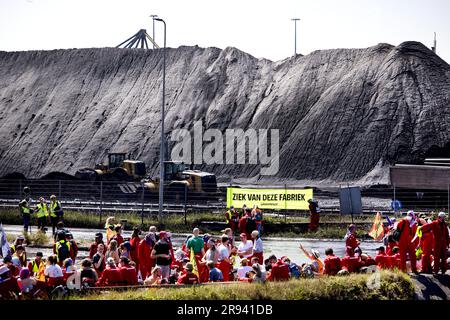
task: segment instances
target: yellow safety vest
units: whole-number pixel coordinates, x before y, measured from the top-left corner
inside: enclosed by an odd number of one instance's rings
[[[30,209],[28,203],[25,205],[20,205],[20,207],[22,214],[30,214]]]
[[[34,260],[30,263],[32,264],[31,272],[34,273],[38,273],[40,269],[40,266],[44,263],[41,261],[39,265],[37,264],[36,260]]]
[[[54,201],[56,202],[51,202],[50,205],[50,216],[53,217],[57,217],[57,215],[55,211],[56,207],[58,207],[58,205],[61,210],[61,206],[59,202],[60,201]]]
[[[39,203],[37,206],[38,211],[37,212],[37,217],[39,218],[44,217],[48,217],[48,213],[47,206],[44,202],[44,204]]]

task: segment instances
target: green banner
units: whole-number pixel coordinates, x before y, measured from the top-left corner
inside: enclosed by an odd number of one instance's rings
[[[264,209],[277,209],[300,210],[309,210],[309,205],[308,200],[313,198],[313,189],[254,189],[232,188],[227,188],[227,205],[228,209],[232,205],[237,208],[241,208],[244,204],[251,208],[254,205],[258,205],[259,208]]]

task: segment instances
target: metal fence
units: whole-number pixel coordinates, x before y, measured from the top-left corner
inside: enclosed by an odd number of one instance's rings
[[[24,198],[23,188],[27,186],[31,189],[30,197],[34,204],[41,196],[47,199],[54,193],[67,210],[85,210],[102,212],[107,211],[136,212],[153,214],[158,212],[158,193],[145,188],[141,182],[114,181],[51,180],[12,180],[0,179],[0,207],[17,207],[19,201]],[[384,185],[367,188],[361,187],[361,214],[377,212],[394,212],[392,202],[400,202],[401,206],[398,211],[413,210],[426,212],[433,211],[450,211],[450,187],[446,190],[414,190]],[[203,189],[209,189],[209,193],[195,191],[183,187],[166,188],[164,192],[164,213],[186,213],[186,211],[222,211],[226,206],[226,189],[231,186],[236,187],[235,183],[223,182],[213,186],[203,186]],[[340,214],[340,194],[342,187],[328,187],[326,188],[313,188],[313,193],[324,213]],[[258,188],[302,189],[302,187],[289,185],[253,186],[246,185],[245,187]],[[303,214],[298,211],[289,211],[282,214]]]

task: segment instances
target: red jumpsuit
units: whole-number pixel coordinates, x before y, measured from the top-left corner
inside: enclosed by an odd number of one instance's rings
[[[114,268],[107,267],[103,272],[101,277],[97,280],[96,286],[119,286],[123,285],[123,278],[120,269],[114,267]]]
[[[433,270],[436,274],[440,269],[444,274],[447,269],[447,263],[446,263],[448,251],[448,246],[450,242],[449,237],[448,227],[446,222],[438,220],[433,221],[429,224],[434,236],[434,249],[433,247],[434,265]]]
[[[352,257],[346,256],[345,257],[341,259],[342,267],[344,269],[351,273],[354,272],[358,272],[362,265],[361,266],[360,258],[356,257]]]
[[[325,258],[324,263],[325,267],[324,270],[324,274],[331,275],[336,275],[341,269],[341,259],[338,257],[334,255],[329,255]]]
[[[121,274],[122,280],[124,285],[138,285],[138,282],[136,270],[134,267],[122,267],[119,269]]]
[[[386,249],[386,254],[389,256],[393,255],[393,248],[399,245],[398,244],[397,242],[389,242]]]
[[[432,273],[431,260],[431,256],[433,253],[434,242],[433,225],[430,223],[426,223],[421,226],[422,233],[422,237],[420,239],[420,246],[422,249],[422,267],[421,271],[425,273]]]
[[[138,253],[138,249],[140,241],[140,239],[139,237],[135,237],[130,239],[130,244],[131,248],[130,253],[131,260],[135,262],[136,264],[136,269],[139,270],[139,264]]]
[[[290,276],[289,267],[284,263],[280,260],[278,260],[274,265],[273,263],[272,268],[270,274],[268,278],[269,281],[284,281],[289,280]]]
[[[232,268],[231,264],[230,263],[225,261],[226,260],[223,260],[217,264],[216,263],[216,267],[222,272],[223,277],[223,281],[225,282],[230,280],[229,273],[231,272]]]
[[[139,242],[138,249],[138,251],[139,269],[141,273],[142,279],[144,279],[151,274],[151,271],[154,265],[154,260],[150,258],[150,257],[153,247],[152,245],[146,244],[148,243],[144,239]]]
[[[375,258],[375,261],[379,269],[388,269],[390,268],[389,257],[384,253],[380,253],[382,254],[377,254]]]
[[[347,237],[346,242],[346,256],[353,257],[354,255],[354,250],[359,246],[359,242],[354,234],[351,234]]]
[[[400,269],[405,272],[407,271],[406,266],[407,257],[408,255],[411,263],[411,268],[412,272],[417,272],[416,263],[416,259],[415,248],[411,241],[413,239],[414,235],[410,226],[410,222],[405,218],[399,221],[397,228],[401,232],[399,241],[398,242],[399,251],[400,259]]]

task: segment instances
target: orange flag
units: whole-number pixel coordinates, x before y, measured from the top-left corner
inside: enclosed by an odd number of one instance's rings
[[[382,240],[384,236],[384,230],[382,222],[382,218],[380,212],[377,212],[373,225],[369,234],[374,240]]]

